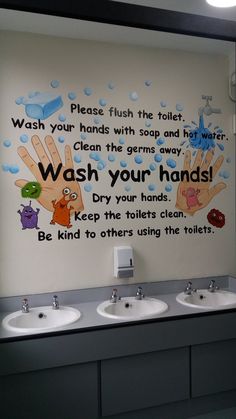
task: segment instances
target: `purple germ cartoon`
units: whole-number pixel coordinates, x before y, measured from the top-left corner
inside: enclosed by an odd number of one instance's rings
[[[36,212],[31,206],[31,201],[30,201],[28,206],[21,204],[22,207],[23,205],[23,209],[22,211],[18,210],[17,212],[21,215],[22,230],[27,229],[32,229],[34,228],[39,229],[38,224],[38,214],[40,210],[39,208],[36,208]]]

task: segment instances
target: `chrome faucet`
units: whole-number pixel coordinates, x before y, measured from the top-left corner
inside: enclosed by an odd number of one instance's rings
[[[184,291],[184,294],[189,295],[191,295],[198,290],[194,289],[196,288],[192,288],[192,283],[193,282],[189,281]]]
[[[55,295],[53,296],[52,309],[57,310],[59,309],[59,303],[57,295]]]
[[[136,297],[134,297],[138,300],[140,300],[144,299],[144,295],[143,292],[142,287],[138,287],[136,294]]]
[[[29,313],[29,308],[28,299],[26,298],[25,297],[22,301],[22,313]]]
[[[215,280],[211,280],[208,287],[208,291],[213,293],[214,292],[218,290],[220,288],[215,284]]]
[[[121,299],[120,298],[118,295],[118,292],[116,288],[114,288],[112,292],[111,299],[110,297],[110,302],[114,303],[118,303],[116,302]]]
[[[200,107],[199,110],[199,114],[200,116],[204,114],[203,113],[208,116],[209,116],[213,113],[219,114],[221,113],[221,109],[219,108],[214,108],[210,105],[209,101],[212,101],[212,96],[210,96],[202,95],[202,99],[205,100],[206,100],[206,102],[205,106]]]

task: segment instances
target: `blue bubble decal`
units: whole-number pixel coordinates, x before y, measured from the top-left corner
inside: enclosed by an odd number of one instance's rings
[[[99,154],[100,153],[95,152],[91,152],[89,155],[89,157],[93,160],[97,161],[101,160],[101,158]]]
[[[148,186],[148,190],[152,192],[156,190],[156,186],[153,184],[149,184]]]
[[[19,97],[15,100],[15,102],[18,106],[19,105],[23,104],[24,98],[24,96],[21,96]]]
[[[171,184],[167,184],[165,187],[165,191],[167,192],[171,192],[172,190],[172,185]]]
[[[151,127],[152,123],[151,120],[147,120],[145,121],[145,125],[147,128]]]
[[[112,82],[110,82],[108,83],[108,87],[110,90],[114,90],[115,86],[116,85]]]
[[[127,167],[127,162],[123,160],[120,161],[120,166],[123,168]]]
[[[58,118],[60,122],[65,122],[66,120],[66,116],[63,114],[59,114]]]
[[[157,145],[161,145],[165,143],[165,139],[161,138],[157,139],[156,143]]]
[[[138,164],[142,164],[143,163],[143,159],[141,155],[136,155],[134,158],[135,163]]]
[[[226,160],[227,163],[231,163],[231,158],[229,156]]]
[[[7,139],[3,141],[3,143],[4,147],[9,148],[11,145],[12,144],[10,140]]]
[[[131,189],[131,185],[126,185],[125,187],[125,191],[128,192],[130,192],[132,188]]]
[[[99,117],[98,116],[94,117],[94,122],[97,126],[98,125],[102,122],[102,119]]]
[[[10,165],[6,164],[2,164],[2,169],[4,172],[8,172],[10,168]]]
[[[151,171],[155,171],[157,166],[155,163],[151,163],[149,166],[149,168]]]
[[[163,99],[160,103],[160,105],[163,109],[164,108],[168,105],[167,104]]]
[[[75,154],[74,156],[74,160],[76,163],[80,163],[82,160],[80,155],[79,154]]]
[[[71,100],[75,100],[76,98],[77,97],[75,92],[69,92],[68,94],[68,98]]]
[[[124,145],[125,143],[125,138],[124,137],[120,137],[119,140],[119,144]]]
[[[176,110],[180,112],[182,112],[184,108],[183,107],[181,104],[177,103],[176,106]]]
[[[159,154],[155,154],[154,158],[155,162],[157,162],[158,163],[162,161],[162,156]]]
[[[129,95],[129,99],[133,101],[137,101],[139,97],[138,96],[137,92],[133,91],[135,92],[130,92]]]
[[[20,169],[19,168],[17,165],[10,165],[9,168],[10,173],[14,174],[18,173]]]
[[[60,143],[64,143],[65,139],[63,136],[59,136],[58,139],[59,144]]]
[[[92,185],[90,184],[85,184],[84,187],[85,192],[91,192],[92,190]]]
[[[103,98],[102,98],[100,99],[99,100],[99,105],[103,107],[107,105],[107,101]]]
[[[145,80],[144,84],[146,85],[144,86],[150,87],[152,83],[152,81],[150,80]]]
[[[87,87],[85,89],[84,87],[84,91],[83,89],[85,95],[87,96],[91,96],[93,92],[91,88]]]
[[[59,87],[59,83],[60,84],[58,80],[52,80],[50,84],[51,86],[51,87],[55,88]]]
[[[87,138],[87,134],[85,133],[81,133],[80,136],[81,140],[86,140]]]
[[[22,134],[20,137],[20,141],[23,143],[27,143],[29,140],[29,138],[27,134]]]
[[[108,155],[108,159],[110,162],[114,162],[116,159],[116,158],[114,154],[110,154]]]
[[[220,172],[219,175],[219,176],[225,178],[223,179],[228,179],[230,177],[230,173],[226,170],[224,170]]]
[[[183,146],[186,142],[186,140],[183,140],[180,144],[180,146]]]
[[[217,143],[217,145],[221,151],[224,151],[224,145],[220,143]]]
[[[171,168],[175,168],[176,166],[176,162],[172,159],[170,158],[166,160],[166,164]]]
[[[103,170],[106,166],[106,162],[104,160],[100,160],[97,165],[97,169],[99,170]]]

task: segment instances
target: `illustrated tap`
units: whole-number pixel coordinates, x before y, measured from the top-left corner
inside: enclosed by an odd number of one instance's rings
[[[219,114],[221,113],[221,109],[219,108],[215,108],[211,107],[210,103],[208,102],[212,101],[212,96],[210,96],[202,95],[202,99],[205,100],[206,100],[206,102],[205,106],[200,107],[198,111],[198,112],[200,116],[204,114],[203,113],[208,116],[209,116],[214,113]]]

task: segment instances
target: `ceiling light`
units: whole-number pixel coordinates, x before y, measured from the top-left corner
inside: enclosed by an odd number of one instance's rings
[[[225,8],[230,7],[236,6],[236,0],[206,0],[208,4],[212,6]]]

